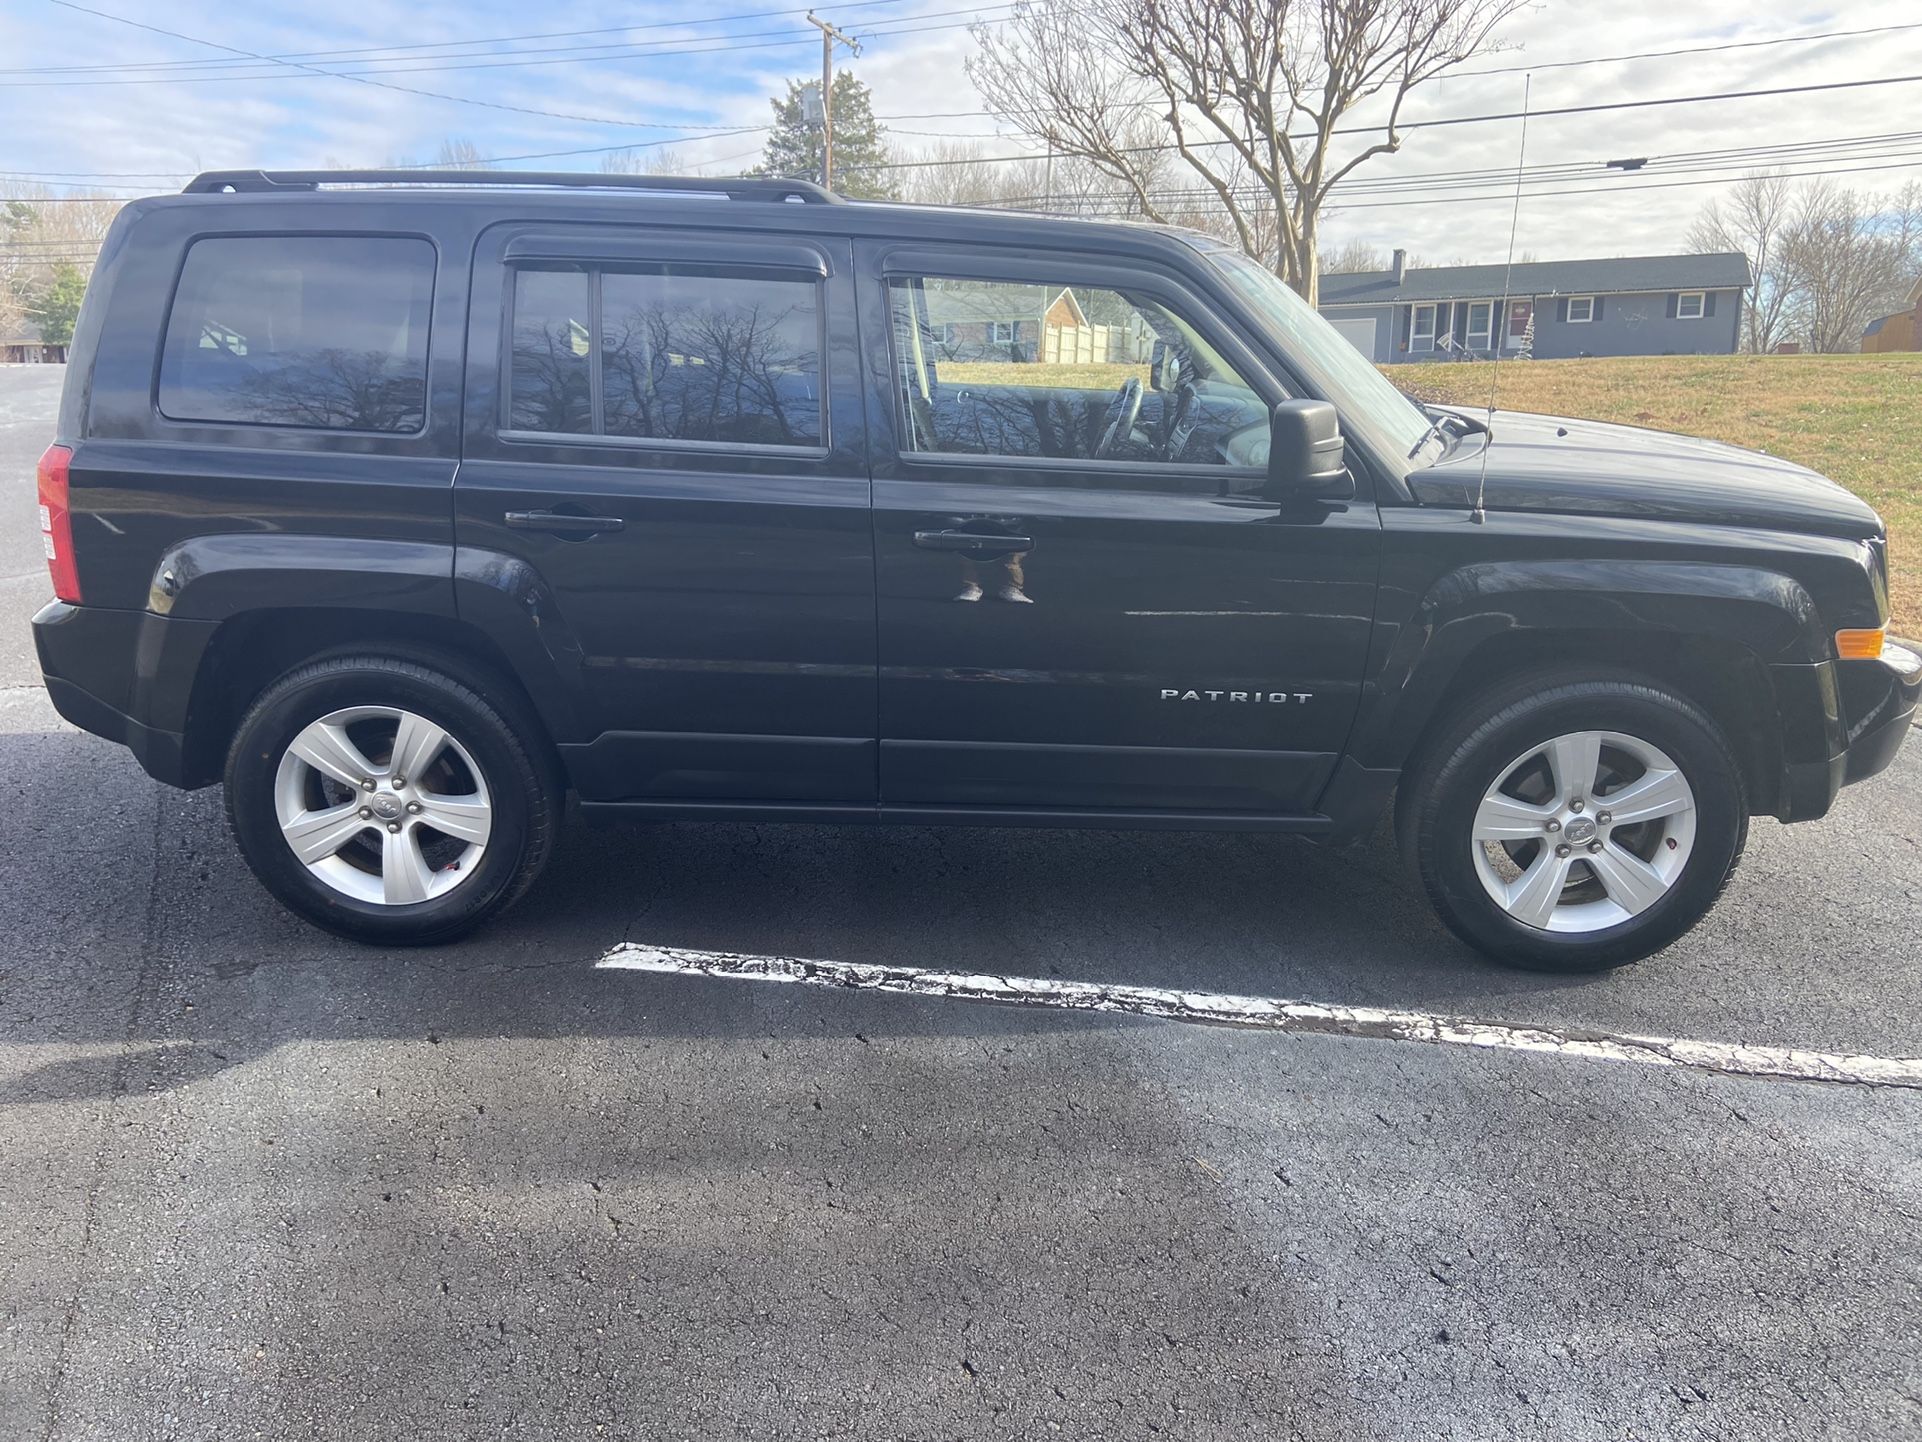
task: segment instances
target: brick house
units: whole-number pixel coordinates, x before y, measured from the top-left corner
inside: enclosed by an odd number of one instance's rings
[[[937,359],[952,361],[1020,361],[1067,365],[1145,360],[1152,339],[1137,325],[1103,324],[1091,318],[1072,288],[997,283],[931,288],[926,297],[928,320]]]

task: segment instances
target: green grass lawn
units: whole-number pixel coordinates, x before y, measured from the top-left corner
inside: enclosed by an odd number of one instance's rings
[[[1148,368],[1145,364],[1102,363],[1064,364],[1027,362],[939,361],[937,367],[939,377],[944,383],[1019,386],[1037,386],[1115,392],[1127,379],[1136,378],[1147,384]]]
[[[1879,511],[1891,536],[1893,628],[1902,635],[1922,634],[1922,353],[1884,355],[1653,357],[1503,363],[1498,379],[1498,407],[1639,425],[1704,437],[1769,452],[1815,469],[1851,489]],[[1391,380],[1425,399],[1480,407],[1488,404],[1489,365],[1455,364],[1390,367]]]

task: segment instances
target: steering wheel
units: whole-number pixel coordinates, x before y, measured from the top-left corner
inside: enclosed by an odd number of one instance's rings
[[[1142,408],[1144,389],[1139,376],[1131,376],[1123,384],[1108,409],[1115,414],[1092,453],[1092,458],[1107,458],[1118,441],[1131,435]]]

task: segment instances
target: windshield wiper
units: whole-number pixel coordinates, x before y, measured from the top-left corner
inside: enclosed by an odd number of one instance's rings
[[[1446,411],[1441,414],[1445,421],[1452,421],[1461,427],[1461,432],[1464,436],[1475,434],[1492,434],[1492,429],[1488,422],[1466,412]]]
[[[1493,433],[1487,423],[1468,414],[1424,405],[1421,410],[1431,418],[1429,427],[1408,453],[1408,458],[1413,459],[1431,439],[1444,435],[1452,425],[1461,436]]]
[[[1407,453],[1407,459],[1413,459],[1421,452],[1431,439],[1442,437],[1444,430],[1443,421],[1439,418],[1431,419],[1429,426]]]

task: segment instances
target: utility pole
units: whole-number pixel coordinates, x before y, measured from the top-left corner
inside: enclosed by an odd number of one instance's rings
[[[832,159],[833,125],[831,103],[833,72],[833,46],[837,41],[847,46],[854,55],[860,55],[860,41],[846,35],[831,23],[818,18],[809,10],[805,20],[820,30],[823,36],[821,96],[822,101],[823,153],[821,182],[824,189],[832,189]]]

